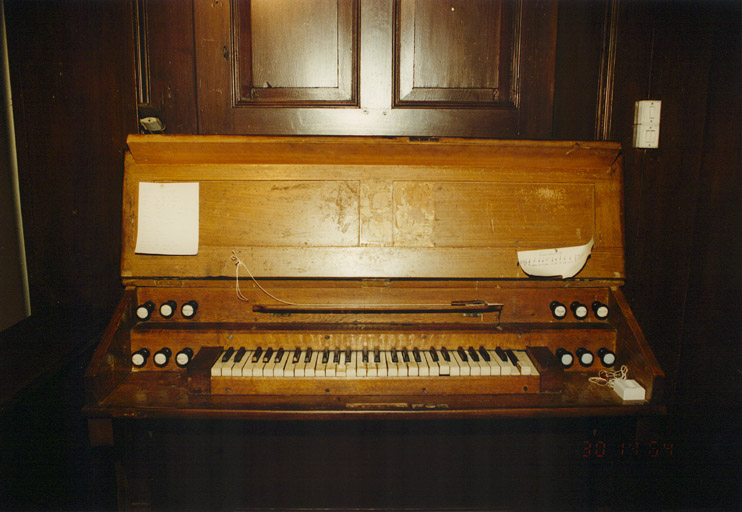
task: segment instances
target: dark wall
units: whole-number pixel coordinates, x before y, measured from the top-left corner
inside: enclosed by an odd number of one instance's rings
[[[119,274],[120,218],[125,134],[137,130],[134,76],[132,27],[129,1],[5,1],[8,45],[17,141],[22,206],[32,311],[41,312],[55,305],[95,305],[111,308],[120,294]]]

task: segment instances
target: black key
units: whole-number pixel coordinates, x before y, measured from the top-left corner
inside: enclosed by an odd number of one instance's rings
[[[252,363],[257,363],[260,359],[261,353],[262,355],[262,349],[261,347],[257,347],[257,348],[253,354],[252,361]]]
[[[345,360],[346,364],[350,364],[351,362],[352,352],[350,347],[347,347],[346,351],[345,352]]]
[[[398,361],[397,350],[394,348],[392,348],[391,351],[392,362],[397,363],[398,363],[399,359]]]
[[[402,349],[402,354],[403,362],[407,363],[410,362],[410,357],[407,349],[405,348]]]
[[[296,364],[297,363],[299,362],[301,353],[301,349],[298,347],[297,347],[294,352],[293,358],[292,359],[292,363]]]
[[[339,363],[340,357],[340,352],[338,348],[336,348],[333,355],[333,362],[335,363]]]
[[[442,347],[441,351],[443,358],[446,362],[450,362],[451,360],[450,355],[445,347]]]
[[[239,363],[244,356],[246,352],[246,348],[242,347],[236,352],[234,360],[235,363]]]
[[[459,346],[457,349],[457,351],[463,362],[468,362],[468,358],[466,353],[463,347]]]
[[[323,351],[322,358],[322,364],[327,364],[327,363],[329,359],[329,348],[326,347]]]
[[[380,351],[379,347],[375,347],[374,350],[374,362],[376,363],[380,363]]]
[[[484,361],[488,362],[491,361],[491,358],[487,350],[482,346],[480,346],[479,351]]]
[[[511,362],[513,365],[517,367],[518,360],[512,350],[506,350],[506,353],[508,358]]]
[[[429,351],[430,351],[432,358],[434,362],[438,362],[439,361],[439,357],[437,352],[435,348],[433,347],[431,347]]]
[[[225,352],[224,353],[222,358],[222,362],[226,362],[230,360],[235,351],[233,347],[231,347]]]
[[[364,347],[362,353],[362,361],[363,363],[367,363],[369,362],[369,358],[368,349],[367,347]]]
[[[268,363],[269,362],[274,351],[273,348],[268,348],[265,353],[263,358],[263,362],[266,363]]]
[[[504,350],[499,347],[496,347],[495,351],[502,361],[507,361],[507,356]]]
[[[311,361],[313,350],[311,347],[306,350],[305,359],[305,363],[310,363]]]
[[[419,350],[417,348],[413,348],[413,357],[415,361],[415,362],[420,363],[422,360]]]
[[[279,363],[282,359],[285,352],[283,348],[279,348],[279,349],[276,353],[276,355],[274,361],[275,363]]]
[[[470,346],[468,349],[468,352],[474,362],[479,362],[479,356],[478,354],[473,347]]]

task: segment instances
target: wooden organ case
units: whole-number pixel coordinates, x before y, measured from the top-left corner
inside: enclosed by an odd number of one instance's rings
[[[663,374],[620,289],[625,277],[622,208],[622,170],[619,144],[604,142],[548,142],[447,139],[201,136],[130,135],[125,161],[121,276],[126,291],[86,372],[87,412],[93,426],[114,418],[220,418],[268,419],[534,417],[538,416],[649,415],[665,412],[661,401]],[[136,253],[141,222],[140,184],[196,183],[198,252],[189,256]],[[518,251],[582,246],[594,242],[586,263],[574,277],[532,277],[519,265]],[[588,377],[624,366],[645,391],[645,400],[624,403],[611,389],[589,383]]]

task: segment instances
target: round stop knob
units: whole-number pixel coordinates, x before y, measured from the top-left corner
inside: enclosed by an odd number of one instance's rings
[[[576,352],[577,357],[580,364],[584,367],[588,367],[592,365],[594,361],[594,357],[593,353],[589,350],[581,346]]]
[[[151,301],[147,301],[137,306],[136,311],[136,315],[139,320],[144,321],[148,320],[155,309],[155,304]]]
[[[140,368],[144,366],[150,354],[149,350],[146,348],[141,348],[132,354],[131,359],[132,365],[138,368]]]
[[[160,316],[166,319],[172,317],[175,313],[177,308],[177,304],[174,300],[170,300],[160,305]]]
[[[588,315],[588,310],[587,306],[579,302],[575,301],[571,303],[570,307],[576,319],[580,320],[585,319]]]
[[[183,304],[181,308],[181,313],[184,318],[189,319],[195,317],[198,308],[198,304],[195,300],[191,300]]]
[[[153,357],[153,361],[156,366],[161,368],[167,365],[171,356],[171,352],[169,348],[165,347],[155,352]]]
[[[573,365],[574,361],[574,357],[571,352],[563,348],[559,348],[556,352],[556,356],[560,363],[564,368],[569,368]]]

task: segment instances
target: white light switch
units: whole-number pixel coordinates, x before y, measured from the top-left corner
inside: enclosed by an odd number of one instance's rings
[[[655,100],[644,100],[635,102],[634,129],[634,147],[639,148],[657,148],[659,141],[660,113],[661,109],[661,101]]]

